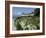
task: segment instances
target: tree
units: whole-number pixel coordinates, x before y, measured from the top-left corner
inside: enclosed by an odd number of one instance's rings
[[[33,16],[40,16],[40,8],[36,8],[34,12],[35,15]]]
[[[38,19],[37,22],[38,20],[37,29],[40,29],[40,8],[36,8],[34,12],[35,15],[33,16],[37,16]]]

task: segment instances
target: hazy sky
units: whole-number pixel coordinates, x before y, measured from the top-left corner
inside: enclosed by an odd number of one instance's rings
[[[12,11],[13,16],[18,16],[24,14],[22,13],[26,14],[31,13],[33,12],[35,8],[30,8],[18,7],[14,7],[13,6]]]

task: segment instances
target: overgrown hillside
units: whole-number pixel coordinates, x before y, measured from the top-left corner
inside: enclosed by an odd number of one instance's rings
[[[39,9],[35,9],[34,15],[30,14],[29,16],[29,14],[26,16],[22,16],[14,17],[14,24],[15,30],[39,30],[40,28],[40,14],[38,13],[40,13]],[[35,12],[36,12],[36,13],[35,14]]]

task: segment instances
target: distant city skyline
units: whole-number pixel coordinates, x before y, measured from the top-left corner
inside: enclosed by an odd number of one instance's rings
[[[15,16],[20,16],[20,15],[32,13],[36,8],[31,8],[19,7],[13,7],[12,10],[12,15]]]

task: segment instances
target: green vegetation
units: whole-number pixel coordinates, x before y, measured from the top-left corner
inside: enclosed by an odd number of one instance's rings
[[[39,30],[40,28],[40,9],[38,7],[36,10],[35,8],[34,15],[32,16],[30,15],[26,16],[14,17],[14,25],[16,29],[14,30]]]

